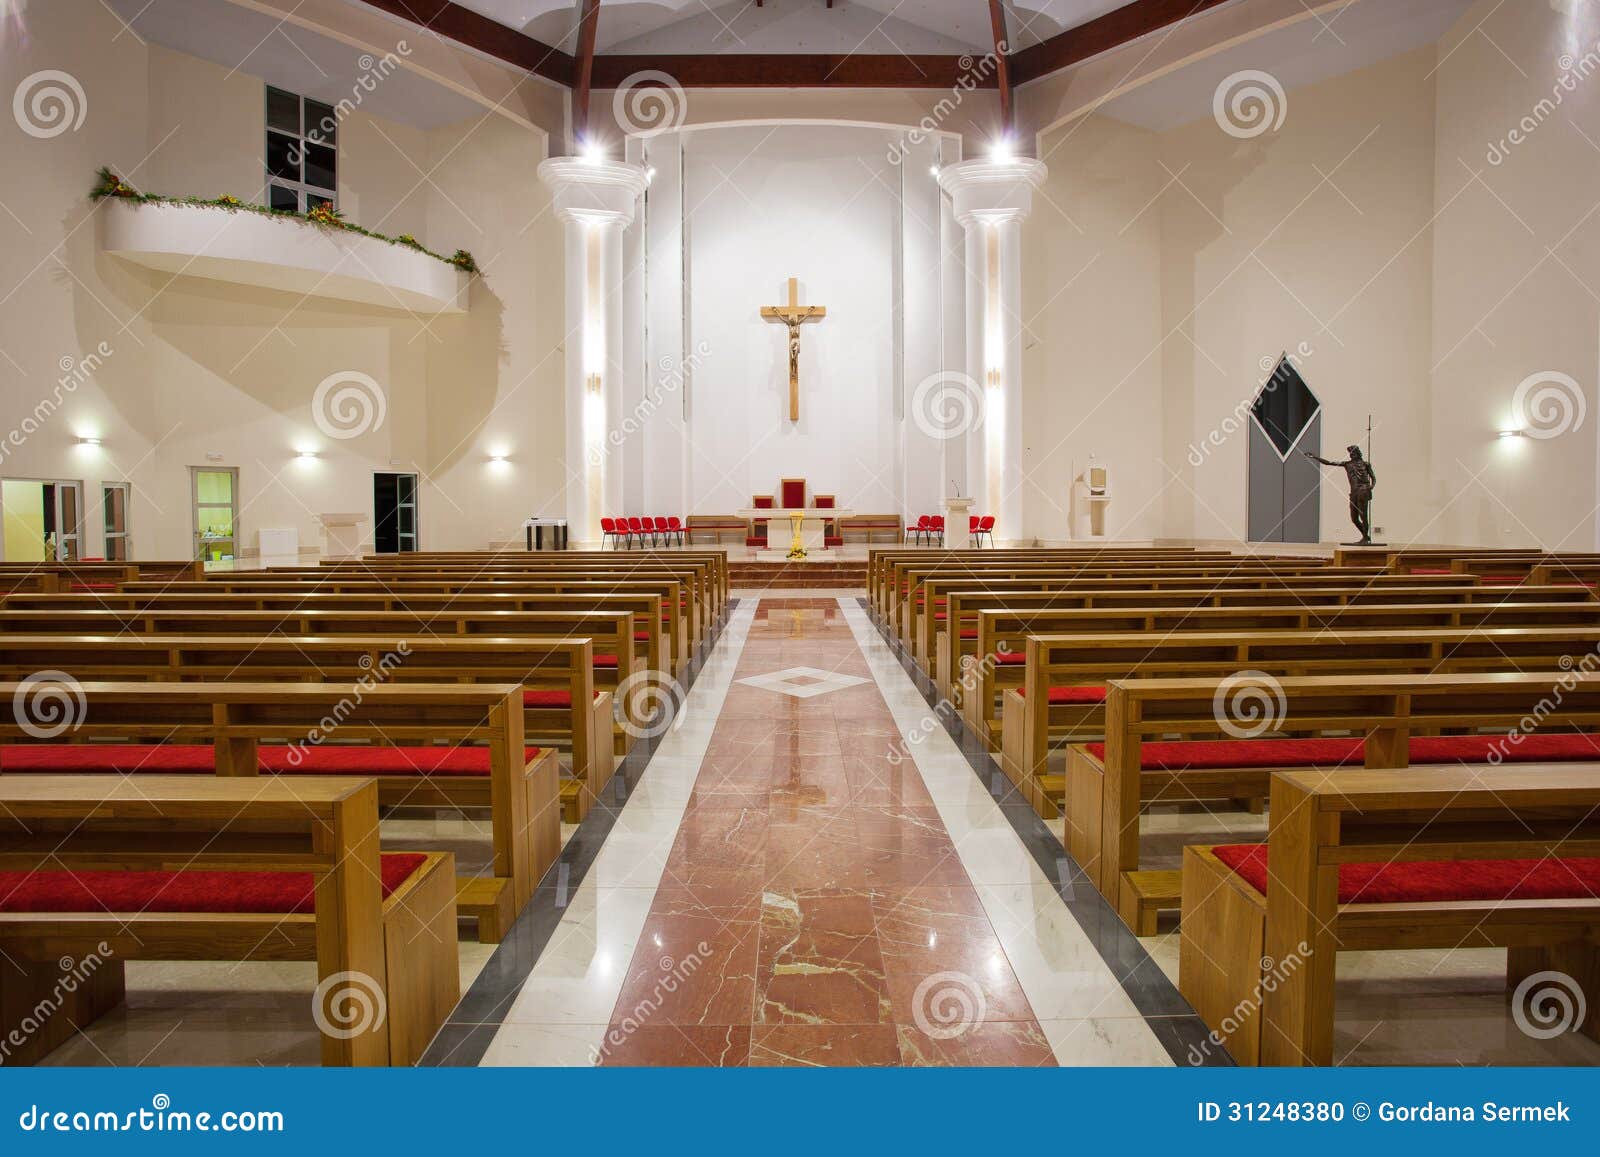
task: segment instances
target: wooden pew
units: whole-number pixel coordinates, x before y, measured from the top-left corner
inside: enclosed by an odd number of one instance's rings
[[[977,611],[987,606],[1044,608],[1129,603],[1129,594],[1143,593],[1142,606],[1193,605],[1201,595],[1213,595],[1218,605],[1229,592],[1246,592],[1257,602],[1295,603],[1301,589],[1333,589],[1358,593],[1371,602],[1387,596],[1394,601],[1418,601],[1407,594],[1412,589],[1465,590],[1480,585],[1470,576],[1449,576],[1433,579],[1373,573],[1367,576],[1323,570],[1265,576],[1259,571],[1220,576],[1205,574],[1174,579],[1164,572],[1156,582],[1138,572],[1119,571],[1115,574],[1043,571],[1021,579],[985,579],[981,584],[957,578],[931,576],[923,581],[924,605],[908,609],[916,636],[907,644],[928,674],[937,675],[943,635],[950,631],[953,595],[966,596],[953,608],[958,630],[975,628]],[[1584,592],[1573,590],[1554,595],[1557,599],[1582,602]],[[1073,600],[1079,590],[1093,591],[1098,597],[1092,604]],[[1527,601],[1515,588],[1494,588],[1505,596]],[[1234,593],[1235,605],[1243,596]]]
[[[961,616],[973,601],[983,608],[976,617],[975,639],[952,642],[948,631],[940,633],[939,689],[960,708],[966,723],[999,750],[1002,729],[998,716],[999,698],[1006,689],[1023,685],[1027,637],[1034,635],[1080,634],[1090,632],[1151,632],[1303,630],[1330,628],[1539,626],[1600,625],[1600,605],[1576,588],[1517,588],[1517,598],[1503,598],[1479,586],[1444,588],[1452,601],[1413,600],[1415,593],[1434,588],[1301,588],[1285,592],[1229,591],[1203,595],[1203,602],[1170,600],[1171,605],[1074,607],[1043,610],[1017,608],[1051,602],[1052,596],[1000,597],[951,595],[951,604]],[[949,647],[961,645],[963,680],[950,677]],[[1552,601],[1532,601],[1544,593]],[[987,609],[998,602],[1007,609]]]
[[[594,611],[573,612],[461,611],[422,613],[394,610],[361,612],[350,608],[243,611],[191,610],[161,603],[139,610],[0,610],[0,633],[117,633],[207,635],[364,635],[378,638],[491,636],[531,642],[542,656],[545,643],[569,640],[588,640],[593,671],[589,689],[603,693],[597,704],[616,715],[583,728],[573,717],[573,775],[603,787],[615,763],[605,755],[624,755],[646,721],[628,716],[642,706],[634,681],[633,618],[628,612]],[[564,689],[569,674],[562,665],[551,688]],[[631,692],[629,704],[617,703],[619,686]],[[534,674],[541,660],[527,664],[527,673]]]
[[[1272,776],[1268,873],[1252,859],[1238,862],[1254,879],[1227,865],[1210,846],[1185,848],[1180,989],[1239,1064],[1330,1065],[1334,1062],[1335,960],[1339,951],[1479,947],[1507,948],[1507,996],[1524,980],[1552,970],[1564,975],[1588,1010],[1574,1026],[1594,1040],[1600,1037],[1600,888],[1582,875],[1579,857],[1600,857],[1600,776],[1594,768],[1536,765],[1519,767],[1448,767],[1401,771],[1283,772]],[[1458,872],[1466,860],[1482,868],[1479,888],[1453,891],[1438,871]],[[1362,865],[1383,865],[1378,877],[1356,883]],[[1234,860],[1242,849],[1219,849]]]
[[[259,879],[262,872],[304,872],[312,879],[316,913],[193,911],[18,911],[10,905],[0,908],[0,947],[7,964],[0,972],[0,1032],[22,1044],[6,1058],[12,1063],[37,1061],[91,1020],[121,1003],[126,960],[316,960],[322,1007],[317,1009],[324,1065],[407,1065],[416,1063],[460,996],[460,967],[456,955],[453,857],[447,852],[426,853],[386,898],[381,884],[395,865],[378,853],[378,791],[370,780],[336,777],[259,782],[190,776],[21,776],[0,776],[0,867],[31,874],[26,883],[44,889],[63,876],[87,889],[100,872],[227,873],[205,877],[206,886],[223,892],[231,877]],[[382,1002],[385,1013],[347,1022],[336,1014],[338,1000],[358,993]],[[63,1002],[33,1033],[14,1032],[43,999]],[[82,961],[93,955],[93,971],[73,966],[73,986],[63,984],[61,957]],[[15,729],[15,719],[4,719],[0,735]],[[215,729],[218,742],[234,742],[224,729]],[[98,706],[105,696],[97,687],[89,691]],[[9,702],[18,685],[0,687]]]
[[[460,609],[561,610],[591,607],[632,610],[636,616],[636,641],[643,643],[647,668],[670,671],[680,679],[705,640],[690,633],[691,616],[681,605],[681,587],[676,579],[608,581],[545,579],[514,583],[437,581],[373,577],[293,582],[270,578],[254,581],[246,574],[199,583],[169,584],[126,584],[119,592],[88,595],[103,601],[91,605],[112,607],[152,605],[158,598],[168,605],[200,607],[215,599],[220,610],[228,608],[227,599],[243,600],[239,609],[279,609],[316,605],[316,599],[343,596],[361,599],[369,608],[423,611]],[[647,607],[641,612],[634,600],[653,598],[660,612],[652,618]],[[21,594],[9,596],[20,610],[38,607]]]
[[[27,580],[28,589],[51,593],[78,590],[115,589],[121,583],[133,581],[195,581],[204,577],[203,564],[196,560],[113,562],[96,561],[42,562],[0,562],[0,589],[17,589]]]
[[[16,594],[0,599],[0,610],[56,612],[68,615],[91,610],[140,611],[227,611],[322,612],[347,609],[354,612],[391,611],[408,612],[430,627],[437,615],[443,631],[467,633],[461,620],[448,617],[457,612],[527,612],[562,613],[603,610],[633,614],[634,666],[669,673],[677,671],[680,656],[669,656],[671,645],[664,626],[660,595],[474,594],[418,595],[376,588],[370,593],[295,592],[276,588],[260,593],[237,593],[209,590],[192,583],[177,591],[160,593],[99,592],[69,595]]]
[[[386,805],[486,807],[491,811],[494,876],[459,880],[458,902],[462,915],[477,919],[482,940],[498,941],[560,851],[561,790],[553,751],[527,748],[524,737],[523,685],[504,671],[515,668],[504,641],[403,640],[410,653],[391,666],[396,640],[278,638],[249,640],[74,636],[0,637],[0,669],[8,675],[72,668],[83,687],[81,715],[59,740],[38,744],[39,734],[13,732],[0,756],[1,780],[16,772],[132,773],[146,767],[253,777],[261,767],[288,775],[371,774]],[[456,682],[464,668],[478,673],[478,683]],[[584,644],[572,644],[574,668]]]
[[[1156,911],[1177,906],[1182,891],[1175,872],[1139,871],[1141,806],[1158,799],[1173,802],[1262,795],[1272,771],[1295,766],[1391,768],[1437,763],[1436,770],[1459,763],[1587,762],[1600,757],[1600,690],[1579,674],[1590,665],[1587,657],[1571,671],[1552,663],[1543,671],[1511,671],[1512,659],[1497,670],[1461,673],[1391,672],[1279,677],[1266,687],[1271,720],[1257,737],[1241,739],[1241,724],[1218,698],[1253,690],[1225,677],[1129,679],[1111,683],[1106,704],[1106,737],[1102,755],[1081,744],[1069,750],[1069,849],[1089,877],[1135,931],[1152,932]],[[1190,743],[1165,743],[1167,735],[1224,742],[1195,749]],[[1154,742],[1161,756],[1157,767],[1144,755]]]

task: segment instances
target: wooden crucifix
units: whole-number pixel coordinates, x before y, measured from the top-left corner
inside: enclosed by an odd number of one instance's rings
[[[788,281],[788,301],[786,305],[760,307],[760,314],[763,319],[780,322],[788,328],[789,365],[789,421],[799,421],[799,383],[798,374],[800,343],[800,326],[805,322],[823,319],[826,314],[826,308],[821,306],[801,306],[798,302],[797,278],[790,277]]]

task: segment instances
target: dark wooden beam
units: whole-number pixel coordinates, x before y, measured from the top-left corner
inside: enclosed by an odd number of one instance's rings
[[[596,55],[592,83],[595,89],[616,89],[635,74],[648,70],[666,72],[683,88],[750,87],[834,88],[838,87],[951,89],[964,75],[971,84],[971,57],[924,55],[729,54],[725,55]],[[977,82],[977,87],[994,88],[998,82],[992,76]]]
[[[573,83],[574,58],[557,49],[448,0],[362,0],[368,5],[417,24],[431,31],[531,73],[570,87]]]
[[[580,19],[577,51],[575,61],[572,103],[572,129],[575,140],[581,142],[586,139],[589,126],[589,111],[592,71],[600,0],[583,0],[582,14]]]
[[[1036,79],[1113,49],[1222,4],[1227,0],[1136,0],[1096,19],[1012,54],[1010,82],[1018,85]]]
[[[1013,105],[1007,53],[1007,41],[1006,18],[1002,0],[989,0],[989,7],[995,54],[997,63],[996,74],[1001,109],[1002,131],[1009,138],[1013,127]]]

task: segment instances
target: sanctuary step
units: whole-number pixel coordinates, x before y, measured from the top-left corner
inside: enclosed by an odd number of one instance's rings
[[[728,566],[728,584],[734,588],[811,588],[816,589],[865,588],[867,579],[867,560],[834,560],[809,562],[770,562],[730,560]]]

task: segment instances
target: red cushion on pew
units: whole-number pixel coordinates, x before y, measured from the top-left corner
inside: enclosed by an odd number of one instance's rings
[[[190,872],[137,871],[55,871],[0,871],[0,912],[77,912],[256,913],[289,914],[314,912],[314,876],[307,872],[194,871]],[[380,856],[382,893],[387,898],[425,862],[423,853],[391,853]]]
[[[649,640],[651,636],[649,630],[639,630],[634,633],[634,640],[637,642]]]
[[[1538,860],[1465,860],[1430,862],[1344,864],[1339,869],[1339,903],[1377,903],[1569,899],[1600,897],[1600,858],[1565,858]],[[1268,875],[1268,854],[1266,845],[1235,845],[1214,848],[1217,858],[1265,895]]]
[[[297,762],[291,758],[292,748],[266,745],[257,750],[260,769],[270,773],[319,774],[481,776],[489,774],[488,748],[467,746],[405,747],[332,745],[300,748]],[[181,772],[208,774],[214,772],[213,749],[208,745],[178,744],[107,745],[97,744],[43,744],[0,747],[0,770],[10,773],[59,771],[92,774],[174,773]],[[525,760],[530,762],[542,753],[539,747],[526,747]]]
[[[1026,656],[1024,652],[996,652],[991,654],[990,658],[996,665],[1026,665]]]
[[[980,632],[976,629],[964,629],[959,632],[960,639],[965,640],[976,640]]]
[[[75,592],[83,592],[101,590],[118,590],[118,584],[114,582],[74,582],[71,589]]]
[[[1183,741],[1143,743],[1140,762],[1143,769],[1175,771],[1198,769],[1361,765],[1364,759],[1364,741],[1354,737],[1333,738]],[[1504,734],[1493,735],[1414,737],[1409,742],[1412,765],[1487,761],[1491,750],[1500,751],[1504,763],[1574,760],[1600,760],[1600,734],[1528,734],[1515,744],[1507,743]],[[1091,743],[1084,746],[1095,758],[1104,759],[1105,743]]]
[[[525,690],[523,696],[524,707],[547,708],[571,707],[571,692],[556,690]],[[597,689],[593,694],[597,697],[602,693]]]
[[[1049,688],[1048,701],[1051,705],[1104,703],[1106,696],[1106,688],[1101,685],[1086,685],[1082,686],[1063,686]],[[1026,695],[1026,688],[1018,688],[1019,694]]]
[[[1502,584],[1519,584],[1523,582],[1526,576],[1522,575],[1500,574],[1486,574],[1481,576],[1481,581],[1485,583]]]
[[[592,659],[592,666],[596,668],[605,669],[614,669],[618,667],[618,656],[613,654],[605,654],[601,655],[594,655]]]
[[[1448,568],[1412,568],[1409,573],[1416,575],[1448,575],[1454,573]]]

